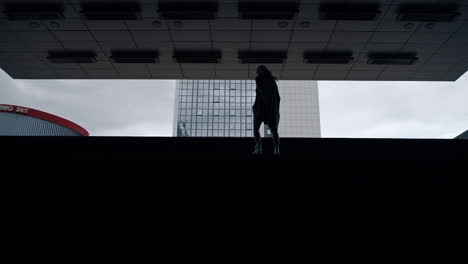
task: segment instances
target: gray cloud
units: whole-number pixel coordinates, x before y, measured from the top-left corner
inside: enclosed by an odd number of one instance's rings
[[[172,136],[173,109],[175,92],[175,81],[169,80],[13,80],[4,72],[0,70],[0,103],[26,106],[57,115],[70,120],[84,127],[94,136]]]
[[[455,82],[323,82],[319,83],[321,119],[322,123],[322,133],[324,137],[395,138],[453,138],[468,129],[468,73]]]

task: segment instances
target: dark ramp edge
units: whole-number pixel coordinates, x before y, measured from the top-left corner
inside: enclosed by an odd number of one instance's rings
[[[357,139],[296,139],[282,138],[281,143],[281,156],[277,158],[272,156],[271,139],[263,139],[265,156],[255,157],[250,155],[254,145],[253,139],[245,138],[172,138],[142,137],[0,137],[0,143],[4,154],[2,160],[4,165],[16,166],[12,162],[21,162],[23,170],[38,168],[56,173],[60,171],[67,175],[76,170],[88,168],[91,176],[92,168],[105,169],[106,174],[116,175],[125,168],[136,174],[154,177],[216,177],[216,179],[243,179],[258,180],[279,177],[285,180],[295,179],[315,183],[450,183],[465,178],[462,168],[468,161],[468,141],[462,140]],[[58,169],[63,166],[66,170]]]

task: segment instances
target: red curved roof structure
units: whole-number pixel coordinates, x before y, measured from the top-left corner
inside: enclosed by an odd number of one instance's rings
[[[89,136],[89,132],[82,127],[77,124],[65,119],[52,114],[47,113],[45,112],[30,108],[20,106],[12,105],[0,104],[0,112],[4,112],[18,114],[27,116],[44,120],[53,123],[63,126],[76,132],[83,136]]]

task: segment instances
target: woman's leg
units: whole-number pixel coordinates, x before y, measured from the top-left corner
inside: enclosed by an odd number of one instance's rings
[[[278,128],[277,126],[270,126],[270,130],[272,134],[273,139],[274,149],[273,153],[276,155],[279,155],[279,145],[280,141],[279,137]]]
[[[253,127],[254,131],[255,147],[254,153],[252,154],[262,154],[262,151],[261,138],[259,130],[262,122],[260,122],[254,118],[254,125],[253,123],[254,129]]]
[[[254,119],[254,125],[253,123],[254,129],[253,127],[254,131],[253,130],[254,134],[254,137],[256,142],[259,142],[261,139],[260,132],[259,132],[261,125],[262,122],[257,121],[259,120]]]

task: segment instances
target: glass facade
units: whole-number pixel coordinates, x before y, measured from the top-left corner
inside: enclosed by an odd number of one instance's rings
[[[253,119],[251,107],[255,98],[255,81],[245,80],[182,80],[177,81],[175,129],[177,137],[253,137],[252,125]]]
[[[252,106],[255,100],[255,92],[256,86],[254,80],[178,80],[176,86],[176,97],[174,123],[174,135],[178,137],[253,137],[253,119]],[[320,137],[320,125],[318,95],[318,86],[316,81],[277,81],[281,98],[279,133],[281,137]],[[261,127],[261,135],[272,136],[267,127]]]
[[[288,81],[278,81],[278,85],[281,98],[280,112],[281,118],[280,117],[279,134],[283,137],[311,138],[321,137],[318,88],[318,81]],[[270,132],[267,130],[266,135]]]

